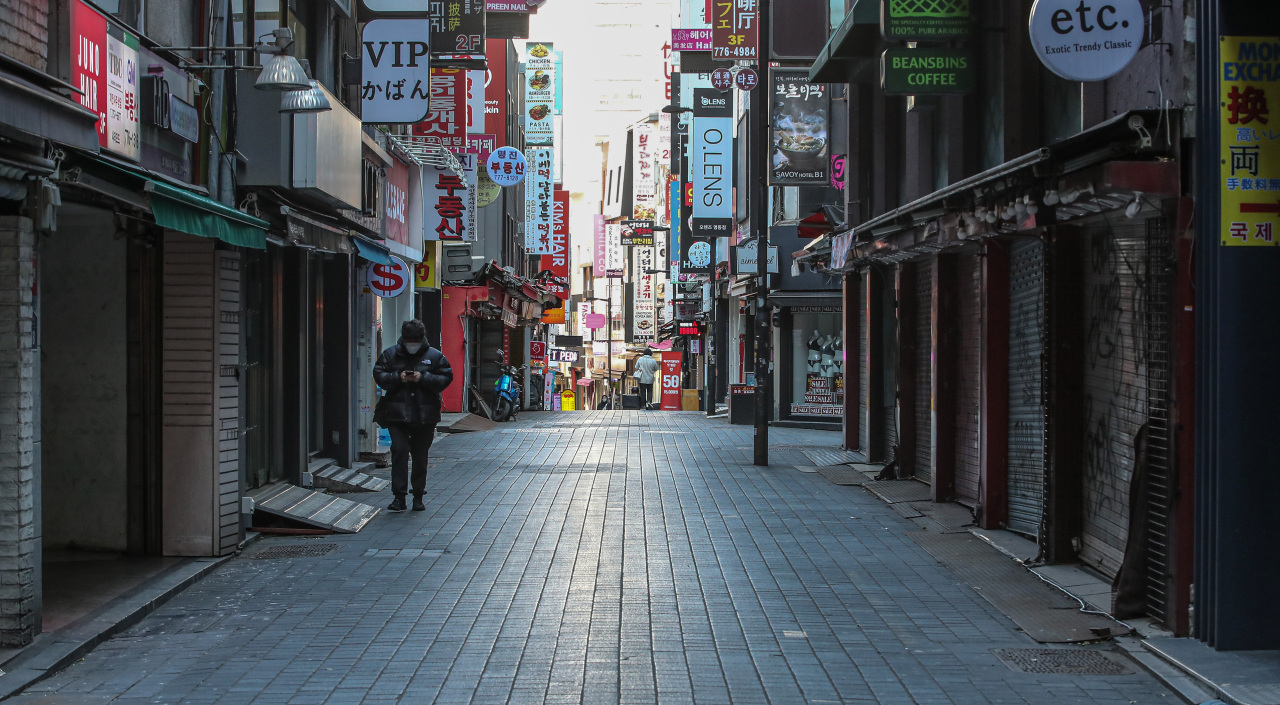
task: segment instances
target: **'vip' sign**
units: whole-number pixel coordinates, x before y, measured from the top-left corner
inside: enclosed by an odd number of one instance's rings
[[[397,20],[383,19],[367,22],[362,33],[362,74],[364,81],[361,87],[362,122],[369,124],[396,124],[415,123],[422,120],[431,108],[429,54],[430,20]]]

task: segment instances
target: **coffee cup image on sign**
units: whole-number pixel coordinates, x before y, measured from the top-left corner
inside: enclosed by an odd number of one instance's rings
[[[824,110],[809,112],[803,111],[803,105],[783,103],[775,113],[773,134],[775,149],[773,164],[775,169],[787,168],[801,170],[809,170],[819,168],[825,160],[827,151],[827,116]],[[787,108],[800,108],[788,112]]]

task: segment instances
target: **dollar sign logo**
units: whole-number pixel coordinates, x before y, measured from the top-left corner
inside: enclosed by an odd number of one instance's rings
[[[404,283],[404,279],[397,270],[396,265],[385,265],[379,264],[374,266],[374,273],[378,278],[377,287],[387,292],[395,291],[401,288]]]

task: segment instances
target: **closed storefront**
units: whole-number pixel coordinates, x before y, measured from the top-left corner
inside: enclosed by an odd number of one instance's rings
[[[1044,244],[1036,238],[1022,238],[1010,243],[1009,300],[1010,304],[1009,344],[1008,499],[1008,528],[1033,537],[1039,534],[1044,499],[1046,421],[1044,397],[1045,284]]]
[[[869,272],[860,279],[857,319],[858,323],[857,346],[852,348],[845,368],[852,368],[851,373],[857,375],[858,385],[859,447],[865,454],[870,452],[870,440],[872,432],[869,425],[871,397],[869,385],[870,378],[868,348],[869,342],[868,338],[869,332],[868,320],[869,312],[867,291],[871,278]]]
[[[1083,525],[1082,560],[1113,577],[1125,559],[1126,544],[1132,531],[1153,530],[1139,550],[1165,544],[1167,493],[1156,488],[1168,485],[1168,329],[1169,287],[1160,283],[1167,280],[1167,242],[1162,218],[1116,227],[1104,223],[1081,230],[1087,241],[1084,297],[1086,321],[1083,386],[1084,400]],[[1146,497],[1131,498],[1131,492],[1141,484],[1145,474],[1149,490]],[[1137,499],[1138,520],[1146,526],[1132,523],[1132,499]]]
[[[976,250],[955,257],[954,291],[957,322],[955,360],[955,479],[958,501],[972,505],[978,500],[981,461],[980,453],[982,326],[982,259]]]
[[[914,476],[927,482],[931,482],[933,469],[933,409],[932,382],[933,360],[932,312],[934,260],[926,259],[915,265],[914,307],[915,318],[908,323],[914,327],[915,341],[914,357],[915,369],[914,409],[915,433],[913,448],[904,452],[914,452]]]

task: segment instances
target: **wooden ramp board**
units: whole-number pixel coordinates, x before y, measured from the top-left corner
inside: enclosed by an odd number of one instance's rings
[[[313,475],[313,482],[316,487],[343,492],[375,492],[384,490],[390,486],[390,480],[373,476],[363,471],[372,468],[371,462],[351,468],[343,468],[333,464]]]
[[[486,417],[474,414],[470,414],[448,426],[448,431],[452,433],[464,432],[485,431],[490,430],[497,427],[498,423]]]
[[[1009,558],[981,539],[969,533],[941,533],[933,531],[911,531],[906,534],[942,563],[964,583],[974,588],[985,599],[1014,622],[1029,636],[1041,643],[1066,643],[1088,641],[1124,635],[1130,632],[1130,628],[1108,616],[1080,611],[1080,605],[1074,598],[1042,581],[1018,562]]]
[[[295,521],[318,528],[329,529],[339,533],[356,533],[381,511],[373,506],[283,483],[271,486],[252,494],[256,510]]]
[[[929,485],[912,479],[904,480],[875,481],[867,482],[863,486],[886,503],[915,502],[931,500],[931,489]]]

